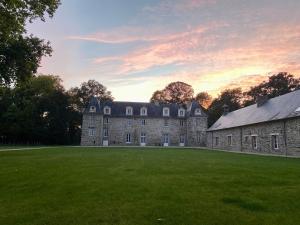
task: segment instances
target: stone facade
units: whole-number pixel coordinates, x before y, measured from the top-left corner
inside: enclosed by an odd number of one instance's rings
[[[81,145],[86,146],[119,145],[123,146],[127,145],[140,146],[138,145],[157,146],[205,146],[206,142],[207,116],[201,106],[194,102],[185,106],[176,105],[176,104],[165,105],[150,103],[117,102],[107,103],[101,103],[93,99],[83,114],[82,130]],[[169,116],[163,115],[163,109],[169,108]],[[147,111],[147,115],[141,115],[140,111],[144,107]],[[129,107],[132,115],[126,114]],[[184,111],[182,115],[179,115],[181,109]],[[109,107],[109,110],[105,114],[105,109]]]
[[[282,120],[272,121],[244,126],[212,131],[207,131],[207,147],[214,149],[221,149],[234,151],[247,152],[261,153],[268,154],[287,155],[300,156],[300,117],[295,117],[293,118],[289,118]]]

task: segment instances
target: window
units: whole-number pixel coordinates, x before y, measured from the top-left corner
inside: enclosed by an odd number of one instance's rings
[[[200,143],[201,141],[201,132],[197,131],[197,143]]]
[[[108,124],[109,122],[109,118],[105,117],[107,118],[104,118],[104,124]]]
[[[108,128],[104,128],[103,131],[103,135],[104,137],[108,137]]]
[[[88,121],[89,126],[93,126],[94,124],[94,120],[93,116],[89,116]]]
[[[89,134],[89,136],[95,136],[95,132],[96,134],[95,129],[96,128],[89,128],[88,132]]]
[[[96,112],[96,107],[95,106],[91,106],[89,112]]]
[[[126,135],[126,143],[131,143],[131,135],[132,134],[128,133]]]
[[[165,119],[164,122],[164,126],[167,127],[169,126],[169,122],[168,119]]]
[[[186,135],[182,134],[180,136],[180,143],[183,144],[185,143],[185,136]]]
[[[168,107],[164,107],[163,110],[163,116],[169,116],[170,115],[169,108]]]
[[[215,137],[215,145],[218,146],[219,144],[219,137]]]
[[[181,108],[181,109],[178,110],[178,116],[180,117],[184,117],[185,115],[185,110]]]
[[[130,126],[132,125],[132,119],[128,119],[127,121],[127,125]]]
[[[169,143],[169,135],[168,134],[164,134],[163,137],[164,144],[165,143]]]
[[[232,146],[232,135],[228,135],[227,138],[227,142],[228,146]]]
[[[141,120],[141,125],[145,126],[146,124],[146,120],[144,119]]]
[[[195,115],[201,115],[201,109],[199,108],[198,107],[195,111]]]
[[[257,144],[257,136],[256,135],[252,135],[251,137],[252,143],[252,147],[253,149],[257,149],[258,145]]]
[[[247,143],[248,143],[249,137],[247,134],[244,138],[244,142]]]
[[[200,126],[201,124],[201,120],[202,119],[198,118],[196,120],[196,126]]]
[[[127,106],[126,109],[126,115],[131,115],[129,116],[133,115],[133,108],[131,106]]]
[[[143,116],[147,116],[147,108],[146,107],[142,107],[140,110],[140,115]]]
[[[146,143],[146,133],[141,133],[140,142],[141,143]]]
[[[184,120],[180,120],[180,126],[184,126]]]
[[[279,149],[279,135],[275,134],[273,134],[272,136],[271,134],[272,144],[272,149],[276,149],[275,150]]]
[[[105,106],[104,109],[104,114],[106,115],[110,115],[111,113],[111,108],[109,106]]]

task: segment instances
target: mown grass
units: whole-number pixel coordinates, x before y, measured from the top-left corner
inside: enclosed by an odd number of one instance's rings
[[[207,224],[211,225],[260,224],[273,225],[300,224],[300,159],[248,155],[200,150],[184,149],[132,149],[78,148],[65,147],[57,148],[23,151],[0,152],[0,224],[55,225],[61,224],[66,225],[71,224],[148,225],[153,224],[184,225]]]

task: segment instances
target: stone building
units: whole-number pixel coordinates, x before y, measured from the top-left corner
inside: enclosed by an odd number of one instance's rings
[[[103,102],[99,102],[94,96],[83,113],[81,145],[86,146],[130,145],[151,146],[205,146],[206,142],[207,116],[202,108],[198,103],[194,101],[187,105],[150,103],[126,102],[109,101]]]
[[[300,90],[298,90],[272,99],[260,98],[256,104],[231,112],[225,107],[224,113],[207,131],[207,147],[212,148],[236,151],[274,154],[289,155],[300,155]]]

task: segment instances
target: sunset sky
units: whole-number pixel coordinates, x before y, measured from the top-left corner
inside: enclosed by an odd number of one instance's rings
[[[54,51],[52,57],[43,59],[39,73],[59,75],[63,80],[66,88],[79,86],[81,82],[94,79],[105,85],[112,93],[116,100],[143,101],[148,101],[155,90],[161,89],[171,81],[183,81],[192,85],[196,92],[205,91],[215,95],[221,90],[228,87],[247,87],[261,81],[273,73],[284,71],[300,75],[300,0],[143,0],[62,0],[62,4],[57,11],[53,19],[49,19],[44,23],[36,21],[28,26],[28,32],[50,41]]]

